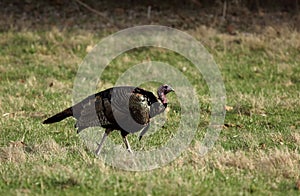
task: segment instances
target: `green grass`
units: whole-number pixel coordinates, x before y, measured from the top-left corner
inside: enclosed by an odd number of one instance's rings
[[[60,31],[54,29],[44,32],[0,32],[0,39],[0,113],[1,138],[0,143],[0,193],[12,195],[20,194],[71,195],[93,194],[124,195],[132,194],[137,195],[242,195],[256,194],[265,195],[299,195],[296,184],[300,177],[300,63],[300,33],[284,30],[280,37],[274,38],[263,35],[244,35],[230,36],[218,33],[204,32],[204,37],[196,30],[190,33],[201,41],[213,55],[220,69],[226,88],[228,109],[223,130],[213,149],[203,157],[199,157],[198,150],[209,121],[210,111],[210,101],[207,87],[200,73],[184,58],[173,52],[154,48],[133,50],[116,58],[104,72],[99,85],[99,90],[112,86],[120,75],[130,67],[145,60],[163,61],[173,65],[183,72],[197,91],[201,112],[201,120],[195,137],[189,148],[178,158],[164,167],[146,172],[130,172],[111,167],[95,157],[86,147],[76,133],[73,120],[69,119],[53,125],[42,125],[41,122],[47,117],[72,105],[72,87],[78,66],[87,53],[87,48],[96,44],[104,36],[83,31]],[[173,94],[170,98],[170,108],[166,124],[160,131],[150,135],[139,142],[134,134],[129,137],[133,150],[150,149],[161,146],[174,134],[180,120],[180,107],[178,98]],[[115,143],[123,144],[118,132],[113,132],[111,137]],[[143,84],[153,91],[156,84]]]

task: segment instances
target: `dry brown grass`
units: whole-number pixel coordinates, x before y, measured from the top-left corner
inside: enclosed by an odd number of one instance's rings
[[[214,168],[224,172],[227,170],[233,169],[234,171],[245,170],[258,174],[259,173],[264,174],[268,176],[274,176],[288,178],[292,178],[296,179],[300,177],[300,155],[297,151],[293,151],[287,147],[277,148],[268,151],[262,150],[257,150],[249,152],[246,152],[242,150],[232,151],[224,150],[222,147],[218,146],[209,152],[206,156],[202,157],[197,153],[199,147],[199,143],[192,149],[190,149],[191,156],[189,158],[198,170],[207,170],[208,165],[212,164]],[[185,159],[184,157],[181,161]]]
[[[16,142],[11,142],[11,143],[8,147],[4,147],[0,148],[0,164],[6,163],[10,163],[17,164],[22,163],[26,161],[27,157],[24,150],[24,145],[22,142],[18,141]]]
[[[66,149],[61,147],[52,139],[48,139],[41,143],[33,146],[28,146],[24,143],[20,141],[12,141],[8,147],[2,147],[0,150],[0,162],[21,163],[28,161],[28,162],[32,162],[38,160],[49,160],[53,158],[54,157],[59,157],[63,158],[67,155],[67,151]]]
[[[291,138],[292,140],[295,144],[296,145],[300,147],[300,130],[298,129],[296,130],[292,128],[291,131],[292,129]]]
[[[242,32],[235,35],[234,36],[226,33],[218,33],[215,29],[204,26],[201,26],[190,32],[189,33],[201,41],[206,46],[213,49],[219,46],[220,44],[219,42],[223,45],[223,51],[218,51],[218,53],[221,52],[225,53],[229,50],[235,50],[237,47],[242,50],[261,50],[265,51],[267,55],[271,58],[284,61],[278,65],[280,70],[282,66],[292,66],[283,63],[289,59],[288,55],[288,49],[292,48],[300,50],[300,33],[297,31],[289,28],[281,27],[275,28],[277,27],[268,26],[264,27],[261,33],[257,34],[249,33]],[[221,40],[216,42],[216,39]]]
[[[281,176],[285,178],[300,178],[300,155],[296,150],[294,151],[284,146],[266,151],[262,149],[246,152],[242,150],[233,151],[225,150],[221,146],[217,146],[206,154],[205,156],[200,156],[198,152],[200,145],[201,144],[197,144],[171,164],[178,168],[184,167],[186,164],[191,165],[198,171],[205,174],[211,171],[211,169],[217,169],[223,172],[230,169],[238,170],[247,170],[256,173],[263,173],[272,176]],[[4,163],[8,162],[14,164],[18,164],[26,162],[33,162],[48,161],[54,158],[65,159],[68,153],[79,152],[85,164],[92,165],[96,165],[104,171],[102,172],[109,171],[106,164],[102,161],[92,157],[80,146],[76,146],[69,148],[63,148],[52,139],[49,139],[39,144],[29,148],[22,142],[11,142],[11,146],[7,147],[1,148],[0,153],[0,162]],[[41,165],[37,170],[37,171],[46,173],[50,175],[54,172],[62,170],[70,174],[72,173],[72,168],[65,165],[56,164],[52,166]],[[173,167],[169,167],[162,168],[166,173]],[[293,134],[294,138],[298,139],[299,134]]]

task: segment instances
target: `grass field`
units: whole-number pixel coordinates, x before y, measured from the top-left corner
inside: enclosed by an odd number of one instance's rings
[[[220,33],[210,28],[201,27],[187,32],[203,43],[213,56],[221,71],[227,94],[227,112],[224,127],[213,149],[203,157],[199,156],[198,149],[209,121],[210,105],[208,90],[200,74],[183,57],[171,52],[153,49],[134,50],[118,57],[105,71],[98,90],[113,86],[117,78],[128,68],[134,64],[149,60],[161,61],[174,65],[186,75],[197,91],[201,112],[201,118],[196,136],[188,149],[174,161],[162,168],[144,172],[130,172],[111,167],[95,157],[85,146],[74,130],[74,120],[70,119],[51,125],[45,125],[41,123],[45,118],[71,105],[73,82],[79,65],[91,47],[98,43],[108,33],[96,34],[86,31],[61,31],[54,28],[48,31],[23,31],[17,32],[9,31],[0,33],[0,122],[1,126],[0,153],[0,194],[17,195],[55,195],[93,195],[97,194],[122,195],[246,195],[254,194],[265,195],[299,195],[300,185],[300,33],[286,29],[275,30],[269,26],[262,34],[247,34],[243,33],[233,36]],[[161,145],[172,136],[180,118],[180,111],[176,95],[171,95],[167,123],[161,130],[138,142],[135,135],[128,136],[134,150],[154,148]],[[109,136],[117,143],[122,144],[118,131]]]

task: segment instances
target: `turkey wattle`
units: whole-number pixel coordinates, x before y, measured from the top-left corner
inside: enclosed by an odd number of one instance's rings
[[[90,127],[100,126],[105,128],[105,132],[100,142],[96,151],[97,156],[99,154],[106,138],[112,130],[120,130],[123,140],[128,151],[132,152],[128,141],[126,137],[129,133],[133,133],[142,130],[139,139],[146,133],[150,125],[150,119],[164,111],[168,104],[166,96],[168,93],[174,91],[173,88],[166,84],[159,87],[157,91],[158,98],[151,92],[150,92],[138,87],[128,86],[113,87],[97,93],[88,97],[71,107],[45,120],[42,124],[49,124],[58,122],[68,117],[73,116],[76,120],[77,134],[84,129]]]

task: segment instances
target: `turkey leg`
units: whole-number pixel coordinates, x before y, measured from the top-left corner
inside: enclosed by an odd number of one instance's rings
[[[123,137],[123,141],[125,144],[126,148],[128,151],[128,152],[132,153],[132,151],[129,143],[126,136]]]
[[[103,136],[99,144],[98,145],[98,146],[95,152],[96,156],[98,156],[100,154],[103,144],[106,139],[106,138],[108,135],[112,130],[108,129],[106,129],[104,134],[103,135]]]

